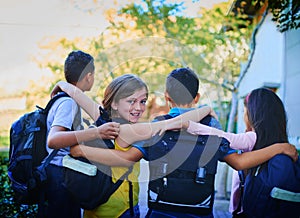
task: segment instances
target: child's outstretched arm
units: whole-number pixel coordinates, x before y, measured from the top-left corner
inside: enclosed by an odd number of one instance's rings
[[[82,91],[80,89],[73,85],[67,82],[63,81],[59,81],[55,86],[52,91],[51,96],[52,96],[58,92],[60,90],[61,90],[66,93],[71,97],[78,103],[80,107],[84,109],[94,121],[97,120],[100,115],[99,107],[100,105],[98,104],[89,97]]]
[[[143,158],[143,155],[140,150],[134,147],[132,147],[126,151],[113,149],[101,148],[91,147],[84,145],[74,145],[76,146],[72,146],[70,152],[73,157],[84,157],[90,160],[90,161],[94,161],[103,164],[110,166],[119,166],[128,167],[132,165],[136,162]]]
[[[259,165],[267,161],[273,157],[278,154],[285,154],[289,156],[294,160],[292,161],[297,161],[298,157],[298,153],[296,148],[294,145],[287,143],[276,143],[261,149],[255,150],[256,151],[245,152],[241,154],[234,153],[227,155],[224,159],[228,164],[236,170],[242,170],[251,168]]]
[[[110,122],[102,125],[97,128],[90,128],[82,130],[72,131],[66,131],[66,128],[59,126],[55,126],[51,127],[51,128],[48,135],[47,140],[48,147],[54,149],[59,149],[61,148],[68,147],[71,145],[75,145],[82,142],[83,141],[87,141],[96,139],[100,138],[101,139],[114,139],[118,136],[120,123]]]
[[[133,143],[133,142],[145,140],[150,138],[159,132],[160,136],[164,131],[171,130],[181,129],[183,124],[184,123],[190,120],[199,121],[212,112],[211,108],[209,106],[205,106],[200,108],[187,112],[171,119],[160,121],[149,123],[125,124],[121,125],[119,135],[116,140],[118,144],[122,147],[127,147]]]
[[[197,135],[215,135],[217,136],[226,138],[230,143],[230,147],[234,149],[237,149],[245,151],[251,151],[253,148],[255,144],[256,140],[256,133],[253,131],[251,131],[243,133],[236,134],[227,132],[199,123],[197,123],[193,121],[188,121],[190,122],[185,122],[183,125],[184,128],[187,128],[187,131],[192,134]]]

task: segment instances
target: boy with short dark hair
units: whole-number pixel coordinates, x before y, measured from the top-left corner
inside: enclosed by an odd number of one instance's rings
[[[199,146],[197,137],[182,132],[172,133],[167,131],[161,140],[166,145],[153,143],[154,145],[148,147],[144,147],[146,154],[145,158],[149,160],[150,178],[148,189],[148,206],[149,208],[147,216],[152,217],[170,216],[179,217],[195,217],[200,214],[210,217],[212,214],[212,210],[214,198],[214,180],[218,158],[221,158],[221,153],[217,151],[217,154],[209,164],[208,175],[206,178],[206,184],[198,184],[194,187],[195,181],[195,175],[198,165],[199,159],[203,150],[203,145]],[[196,74],[189,68],[179,68],[174,70],[167,76],[166,83],[165,99],[171,109],[168,114],[156,119],[170,119],[193,109],[199,100],[200,96],[198,92],[199,86],[199,80]],[[209,125],[220,129],[222,127],[217,120],[210,116],[205,118]],[[174,140],[179,140],[175,144],[161,151],[162,147],[166,147]],[[227,146],[222,153],[224,157],[231,150]],[[189,192],[197,192],[204,193],[193,197]],[[189,168],[190,172],[186,172],[185,168]],[[219,149],[224,146],[222,142]],[[183,154],[188,150],[187,154]],[[161,165],[163,168],[159,169]],[[161,175],[163,171],[164,176]]]
[[[59,149],[57,153],[46,169],[47,174],[46,195],[46,205],[45,216],[51,218],[68,218],[81,218],[81,210],[78,203],[68,192],[63,185],[64,180],[64,176],[62,164],[62,160],[64,156],[70,153],[70,146],[78,144],[83,141],[87,141],[97,138],[104,138],[111,133],[108,132],[112,123],[103,125],[97,128],[83,130],[81,113],[81,109],[73,99],[69,97],[61,97],[54,103],[49,112],[47,119],[48,138],[47,139],[47,147],[49,155],[53,149]],[[72,51],[65,60],[64,68],[64,72],[66,80],[83,91],[90,91],[94,82],[94,60],[92,56],[81,51]]]
[[[229,143],[226,139],[215,136],[201,135],[191,135],[184,130],[175,132],[173,131],[166,131],[163,137],[156,137],[144,143],[143,152],[145,159],[149,161],[149,168],[150,172],[148,190],[148,205],[149,209],[146,217],[180,217],[191,218],[199,217],[212,218],[215,193],[214,184],[218,161],[224,161],[235,169],[240,170],[253,167],[268,160],[277,154],[285,152],[282,144],[275,144],[265,149],[239,154],[234,150],[229,147]],[[166,88],[165,97],[166,101],[170,107],[169,113],[156,118],[156,120],[169,119],[191,110],[198,103],[200,96],[198,92],[199,82],[197,75],[189,68],[179,68],[172,71],[168,76],[166,80]],[[221,129],[220,123],[214,117],[208,116],[203,119],[200,122],[206,125]]]

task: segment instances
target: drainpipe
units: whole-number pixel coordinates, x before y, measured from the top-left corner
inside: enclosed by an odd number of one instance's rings
[[[263,15],[261,20],[255,28],[252,34],[252,41],[250,46],[251,52],[249,56],[248,61],[245,68],[244,69],[241,73],[238,79],[234,84],[233,87],[229,87],[226,83],[226,80],[222,85],[223,87],[231,91],[232,93],[231,108],[228,120],[227,128],[227,132],[233,132],[234,122],[237,111],[238,105],[238,90],[241,82],[246,74],[248,70],[251,65],[254,55],[256,46],[256,35],[262,24],[263,23],[268,12],[268,8],[267,8]],[[224,181],[225,185],[223,187],[221,184],[217,184],[217,193],[216,197],[223,198],[228,198],[226,189],[227,185],[228,167],[227,165],[220,165],[221,168],[222,166],[221,173],[222,171],[220,180]]]

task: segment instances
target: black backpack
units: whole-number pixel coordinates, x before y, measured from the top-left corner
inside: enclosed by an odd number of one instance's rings
[[[215,176],[218,159],[218,151],[220,144],[229,148],[229,143],[226,139],[215,136],[192,135],[183,130],[181,131],[167,131],[164,136],[148,148],[150,177],[148,188],[148,208],[153,209],[171,211],[182,213],[190,213],[200,215],[206,215],[212,212],[214,200],[214,188]],[[200,122],[206,125],[210,123],[211,117],[207,116]],[[158,118],[158,120],[172,118],[168,115]]]
[[[42,192],[42,188],[46,180],[46,175],[45,168],[56,154],[58,150],[54,150],[48,157],[48,153],[46,149],[47,127],[47,116],[50,109],[54,102],[59,98],[69,96],[65,93],[59,93],[50,100],[44,109],[38,106],[37,105],[37,110],[25,114],[13,123],[10,129],[10,144],[9,153],[8,174],[10,181],[11,187],[14,193],[14,199],[17,203],[30,205],[40,203],[43,199]],[[42,162],[46,157],[48,158],[42,163]]]
[[[63,162],[65,178],[64,181],[64,185],[70,193],[78,202],[83,209],[91,210],[108,201],[110,197],[119,187],[126,178],[129,183],[129,206],[131,214],[133,214],[133,196],[132,183],[128,180],[128,176],[132,171],[132,166],[114,183],[112,179],[112,174],[111,167],[106,165],[101,164],[96,162],[92,162],[85,158],[74,158],[70,156],[65,156]],[[112,141],[107,139],[98,139],[90,141],[83,143],[88,146],[95,147],[110,149],[114,149],[114,145]],[[100,107],[100,116],[94,125],[99,126],[107,122],[111,122],[108,115],[102,107]],[[126,122],[124,120],[114,120],[115,122],[124,123]]]

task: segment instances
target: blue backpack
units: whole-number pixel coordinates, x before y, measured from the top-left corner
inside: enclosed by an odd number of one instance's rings
[[[47,157],[48,153],[46,149],[47,127],[47,116],[51,107],[56,100],[61,97],[67,97],[68,95],[64,93],[60,93],[53,97],[48,103],[45,109],[37,106],[37,110],[25,114],[12,124],[10,130],[10,145],[9,152],[8,175],[11,182],[11,187],[14,192],[14,200],[18,203],[30,205],[42,202],[41,190],[46,178],[45,168],[53,157],[56,155],[57,151],[55,149],[42,165],[42,161]]]
[[[300,160],[294,163],[290,157],[280,154],[269,160],[267,164],[263,165],[251,170],[246,177],[243,199],[243,210],[248,217],[279,217],[300,218]]]
[[[183,130],[181,131],[167,131],[164,136],[147,148],[148,153],[150,176],[148,188],[148,206],[150,209],[163,210],[184,213],[189,213],[199,215],[207,215],[212,213],[214,198],[214,186],[216,170],[219,157],[219,148],[229,148],[229,143],[226,139],[215,136],[199,135],[200,136],[192,135]],[[211,122],[211,117],[208,116],[200,122],[207,125]],[[168,115],[155,119],[159,120],[172,118]]]

